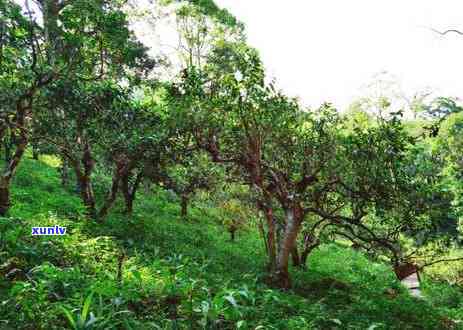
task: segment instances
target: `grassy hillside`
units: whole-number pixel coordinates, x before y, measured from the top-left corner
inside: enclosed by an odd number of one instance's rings
[[[75,327],[81,329],[232,329],[435,329],[458,328],[458,324],[450,320],[463,319],[463,292],[456,287],[424,281],[425,301],[412,298],[398,282],[387,266],[370,262],[365,256],[336,244],[322,246],[311,257],[308,271],[294,270],[295,280],[293,291],[283,292],[271,289],[263,283],[264,249],[256,231],[250,230],[240,233],[236,242],[232,243],[221,224],[218,209],[194,207],[188,222],[180,218],[178,205],[162,192],[140,194],[133,217],[127,218],[117,207],[103,225],[84,220],[80,200],[71,187],[62,189],[59,180],[56,159],[43,155],[39,161],[25,160],[15,180],[13,194],[14,205],[9,219],[0,217],[0,329],[58,329]],[[31,237],[31,226],[65,225],[68,234],[61,237]]]

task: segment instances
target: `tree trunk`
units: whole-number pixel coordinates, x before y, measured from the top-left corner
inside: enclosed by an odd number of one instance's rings
[[[275,276],[275,284],[279,287],[283,289],[289,289],[291,286],[291,282],[288,269],[289,263],[289,258],[290,254],[294,247],[296,242],[297,236],[301,228],[302,216],[302,211],[298,208],[288,208],[285,213],[286,213],[286,222],[285,229],[280,245],[277,257],[277,262]]]
[[[63,157],[61,166],[60,170],[61,178],[61,183],[64,187],[68,185],[69,181],[69,175],[68,160]]]
[[[4,157],[5,162],[8,163],[11,161],[12,155],[12,144],[11,135],[10,138],[6,138],[4,141],[4,148],[5,152]]]
[[[97,216],[96,208],[96,204],[90,177],[84,174],[76,172],[81,198],[86,209],[86,213],[89,218],[95,220]]]
[[[17,146],[16,151],[13,157],[10,161],[5,170],[0,178],[0,216],[5,216],[7,213],[11,205],[10,200],[10,186],[11,180],[14,175],[23,156],[27,145],[25,142]]]
[[[61,7],[58,0],[44,0],[43,3],[43,20],[44,24],[45,40],[52,46],[50,50],[47,54],[50,65],[54,66],[61,50],[61,35],[58,23],[59,14]]]
[[[301,259],[300,259],[298,251],[296,241],[294,245],[294,246],[291,252],[292,264],[296,267],[300,267],[301,265]]]
[[[126,206],[125,213],[128,215],[132,215],[133,213],[133,205],[134,199],[133,197],[129,197],[126,201]]]
[[[188,196],[184,195],[182,195],[181,198],[181,217],[183,218],[187,218],[188,212],[188,205],[189,201]]]
[[[0,118],[0,150],[5,149],[5,152],[4,159],[6,159],[6,139],[7,127],[6,123],[2,123],[3,119]]]
[[[269,261],[268,262],[268,269],[271,273],[275,270],[276,264],[276,243],[275,220],[273,214],[273,208],[266,206],[262,206],[265,217],[267,224],[268,231],[265,239],[267,248]]]
[[[229,230],[230,234],[230,238],[231,242],[234,242],[235,241],[235,237],[236,229],[232,228],[234,229],[231,229]]]
[[[6,135],[8,127],[7,120],[3,118],[0,118],[0,144],[2,144],[4,143],[4,139]]]
[[[131,198],[130,188],[130,184],[129,179],[130,175],[127,173],[123,175],[122,180],[122,186],[121,184],[122,191],[124,198],[125,204],[125,208],[124,213],[131,215],[133,211],[133,202]]]
[[[399,280],[401,281],[407,277],[415,273],[418,273],[419,269],[415,264],[408,262],[409,263],[398,264],[400,265],[395,265],[393,268],[396,275]]]
[[[94,163],[89,143],[86,140],[84,143],[84,149],[82,157],[80,161],[73,159],[68,159],[72,162],[77,180],[77,182],[82,201],[86,209],[86,213],[89,218],[95,220],[97,219],[96,203],[93,190],[91,179],[92,171],[93,173]]]
[[[122,176],[122,189],[124,197],[126,207],[125,212],[127,215],[131,215],[133,212],[133,204],[136,197],[136,193],[138,189],[143,177],[142,172],[139,172],[136,177],[132,187],[130,187],[130,173],[126,173],[126,174]]]
[[[98,217],[100,220],[107,216],[107,215],[109,211],[113,205],[117,197],[117,193],[119,189],[120,181],[121,177],[120,173],[120,169],[116,168],[114,172],[111,189],[106,198],[105,202],[99,212]]]
[[[15,151],[0,177],[0,216],[5,216],[7,213],[11,205],[10,200],[10,184],[12,179],[15,174],[24,154],[28,144],[28,137],[27,132],[25,126],[25,120],[26,112],[25,108],[22,108],[22,104],[18,105],[17,118],[17,122],[16,124],[20,131],[19,137],[18,137]]]
[[[315,238],[312,234],[307,234],[304,240],[304,249],[302,253],[301,254],[301,258],[300,263],[302,267],[306,267],[307,263],[308,256],[312,253],[313,250],[319,246],[319,240]]]
[[[10,184],[13,177],[24,154],[29,142],[29,133],[27,129],[27,121],[28,117],[32,117],[33,102],[33,98],[38,89],[51,81],[51,78],[44,80],[36,78],[34,82],[19,98],[16,103],[16,110],[14,123],[10,123],[11,130],[10,131],[12,137],[8,145],[5,145],[5,156],[7,164],[4,171],[0,175],[0,215],[6,215],[10,207]],[[11,148],[15,145],[15,150],[14,155],[11,155]],[[6,130],[3,126],[1,134],[3,139],[3,134],[6,134]],[[34,59],[33,63],[35,64],[35,54],[34,54]],[[32,70],[34,70],[34,66],[32,66]],[[18,132],[18,136],[16,136],[16,132]]]
[[[10,194],[9,183],[5,182],[2,179],[2,182],[0,182],[0,216],[6,216],[8,211],[10,207]]]
[[[147,195],[152,193],[151,185],[151,181],[147,180],[145,180],[144,183],[144,194]]]

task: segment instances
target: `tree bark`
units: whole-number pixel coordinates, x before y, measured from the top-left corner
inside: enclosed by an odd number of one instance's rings
[[[131,196],[130,188],[130,184],[129,180],[130,176],[128,173],[125,173],[122,178],[122,187],[121,185],[123,195],[124,197],[125,204],[125,208],[124,213],[131,215],[133,211],[133,202]]]
[[[112,181],[112,185],[104,204],[103,205],[99,212],[98,217],[100,220],[107,216],[107,215],[109,211],[113,205],[117,197],[117,193],[119,189],[121,177],[121,169],[117,167],[114,171],[114,173]]]
[[[13,142],[12,140],[12,136],[10,133],[10,137],[5,139],[4,142],[4,151],[5,149],[4,158],[5,162],[8,163],[11,161],[12,157],[12,146]]]
[[[83,203],[86,209],[86,213],[88,217],[93,220],[97,220],[96,202],[95,200],[91,178],[94,166],[94,161],[92,155],[90,146],[88,141],[83,141],[83,153],[80,161],[71,157],[69,159],[73,166],[76,177],[80,195]]]
[[[84,205],[86,209],[86,213],[89,218],[95,220],[97,215],[96,208],[96,204],[94,196],[93,189],[90,177],[77,171],[76,170],[76,174],[78,182],[80,194]]]
[[[130,185],[130,173],[126,173],[126,174],[122,176],[122,189],[124,197],[126,207],[125,212],[127,215],[131,215],[133,212],[133,204],[136,197],[136,193],[142,180],[143,176],[142,172],[139,172],[135,178],[135,180],[131,188]]]
[[[10,200],[10,183],[22,159],[28,144],[28,136],[25,125],[26,123],[26,109],[31,106],[30,100],[22,99],[17,106],[17,114],[16,126],[19,131],[19,135],[16,142],[16,147],[15,151],[0,177],[0,216],[5,216],[7,213],[11,205]]]
[[[0,182],[0,216],[6,216],[10,207],[10,194],[9,183],[4,183],[2,179],[2,182]]]
[[[400,281],[414,273],[418,273],[419,269],[416,264],[410,263],[404,263],[399,265],[395,265],[393,268],[395,273],[397,277]]]
[[[302,218],[302,211],[296,207],[292,207],[285,210],[286,216],[286,224],[285,229],[280,245],[277,257],[277,262],[275,276],[275,284],[279,287],[283,289],[289,289],[291,286],[291,282],[288,269],[289,263],[289,258],[290,254],[294,247],[296,242],[297,236],[301,228]]]
[[[308,257],[315,248],[318,247],[319,244],[314,244],[305,249],[301,255],[301,265],[302,267],[306,267],[307,265],[307,261]]]
[[[4,139],[6,135],[8,127],[7,120],[3,118],[0,118],[0,143],[3,144]]]
[[[319,240],[315,238],[312,234],[307,234],[304,240],[304,249],[301,254],[300,264],[303,268],[307,266],[307,261],[308,257],[312,252],[313,250],[319,246]]]
[[[62,159],[61,169],[60,167],[61,181],[61,183],[64,187],[68,185],[69,181],[69,173],[68,162],[66,158],[64,156]]]
[[[267,224],[267,235],[263,238],[266,240],[266,244],[268,255],[268,270],[271,272],[275,271],[276,263],[276,238],[275,225],[275,221],[272,208],[268,206],[261,205],[261,209],[263,210],[264,214]]]
[[[7,213],[11,205],[10,200],[10,188],[11,180],[13,177],[23,156],[27,146],[27,137],[26,140],[21,143],[17,145],[15,153],[7,166],[5,170],[0,178],[0,216],[5,216]]]
[[[181,198],[181,217],[183,218],[187,218],[188,212],[188,206],[189,200],[188,196],[184,195],[182,195]]]
[[[54,74],[46,79],[42,76],[36,78],[27,90],[20,96],[15,105],[16,106],[14,119],[12,123],[9,123],[12,138],[7,147],[5,144],[7,164],[4,171],[0,175],[0,215],[6,215],[10,207],[10,183],[24,154],[29,142],[29,133],[26,126],[28,117],[31,117],[33,108],[33,99],[38,89],[51,82],[55,74]],[[37,60],[37,56],[35,52],[33,52],[33,58],[31,68],[34,72],[36,68]],[[14,147],[15,151],[13,155],[11,155],[11,148]],[[2,137],[7,132],[2,129]]]
[[[52,46],[50,50],[47,54],[50,65],[55,65],[57,59],[60,54],[61,46],[61,33],[59,26],[58,27],[59,14],[62,8],[60,5],[58,0],[45,0],[42,2],[43,10],[43,17],[45,37],[46,41]]]
[[[133,205],[134,199],[133,197],[129,197],[126,201],[126,206],[125,213],[128,215],[132,215],[133,213]]]
[[[295,242],[294,246],[291,252],[292,264],[296,267],[300,267],[301,265],[301,257],[300,259],[299,255],[296,242]]]

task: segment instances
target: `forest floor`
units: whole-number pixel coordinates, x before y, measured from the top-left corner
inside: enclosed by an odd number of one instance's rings
[[[264,284],[264,247],[257,230],[250,228],[239,233],[236,242],[231,242],[222,224],[218,208],[200,202],[192,208],[188,221],[180,217],[178,203],[162,191],[140,193],[132,217],[125,217],[119,204],[103,224],[85,220],[79,197],[72,187],[61,187],[56,158],[42,155],[39,161],[25,160],[14,182],[13,196],[14,204],[9,218],[0,218],[0,329],[243,329],[463,329],[463,303],[463,289],[455,285],[433,282],[425,276],[422,287],[423,300],[412,297],[395,277],[387,265],[373,262],[363,255],[339,244],[323,245],[311,255],[307,270],[292,269],[294,289],[286,292],[272,289]],[[56,226],[67,227],[66,236],[31,236],[31,226]],[[101,196],[110,179],[100,175],[96,181],[95,190]]]

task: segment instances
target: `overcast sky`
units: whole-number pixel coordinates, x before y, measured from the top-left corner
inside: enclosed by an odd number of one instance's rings
[[[443,30],[450,28],[463,28],[463,1],[453,0],[309,0],[215,0],[219,6],[226,8],[245,24],[250,44],[259,50],[270,75],[276,78],[280,86],[290,95],[299,96],[304,103],[315,106],[326,100],[342,108],[364,92],[360,89],[371,81],[374,75],[385,70],[396,76],[405,92],[409,95],[430,86],[440,95],[463,97],[463,37],[455,34],[442,37],[428,28]]]
[[[463,36],[451,34],[444,37],[430,30],[463,29],[463,1],[459,0],[260,0],[215,0],[219,6],[227,9],[245,24],[249,43],[259,50],[270,77],[276,78],[278,85],[290,96],[299,96],[305,105],[316,106],[325,101],[332,102],[343,111],[354,99],[367,94],[365,88],[379,72],[387,71],[400,85],[400,89],[409,97],[417,92],[429,89],[433,90],[435,96],[451,96],[463,98]],[[156,32],[144,25],[135,27],[136,32],[149,46],[157,39],[175,47],[177,38],[172,28],[159,26]],[[140,10],[147,8],[147,0],[138,0]]]

